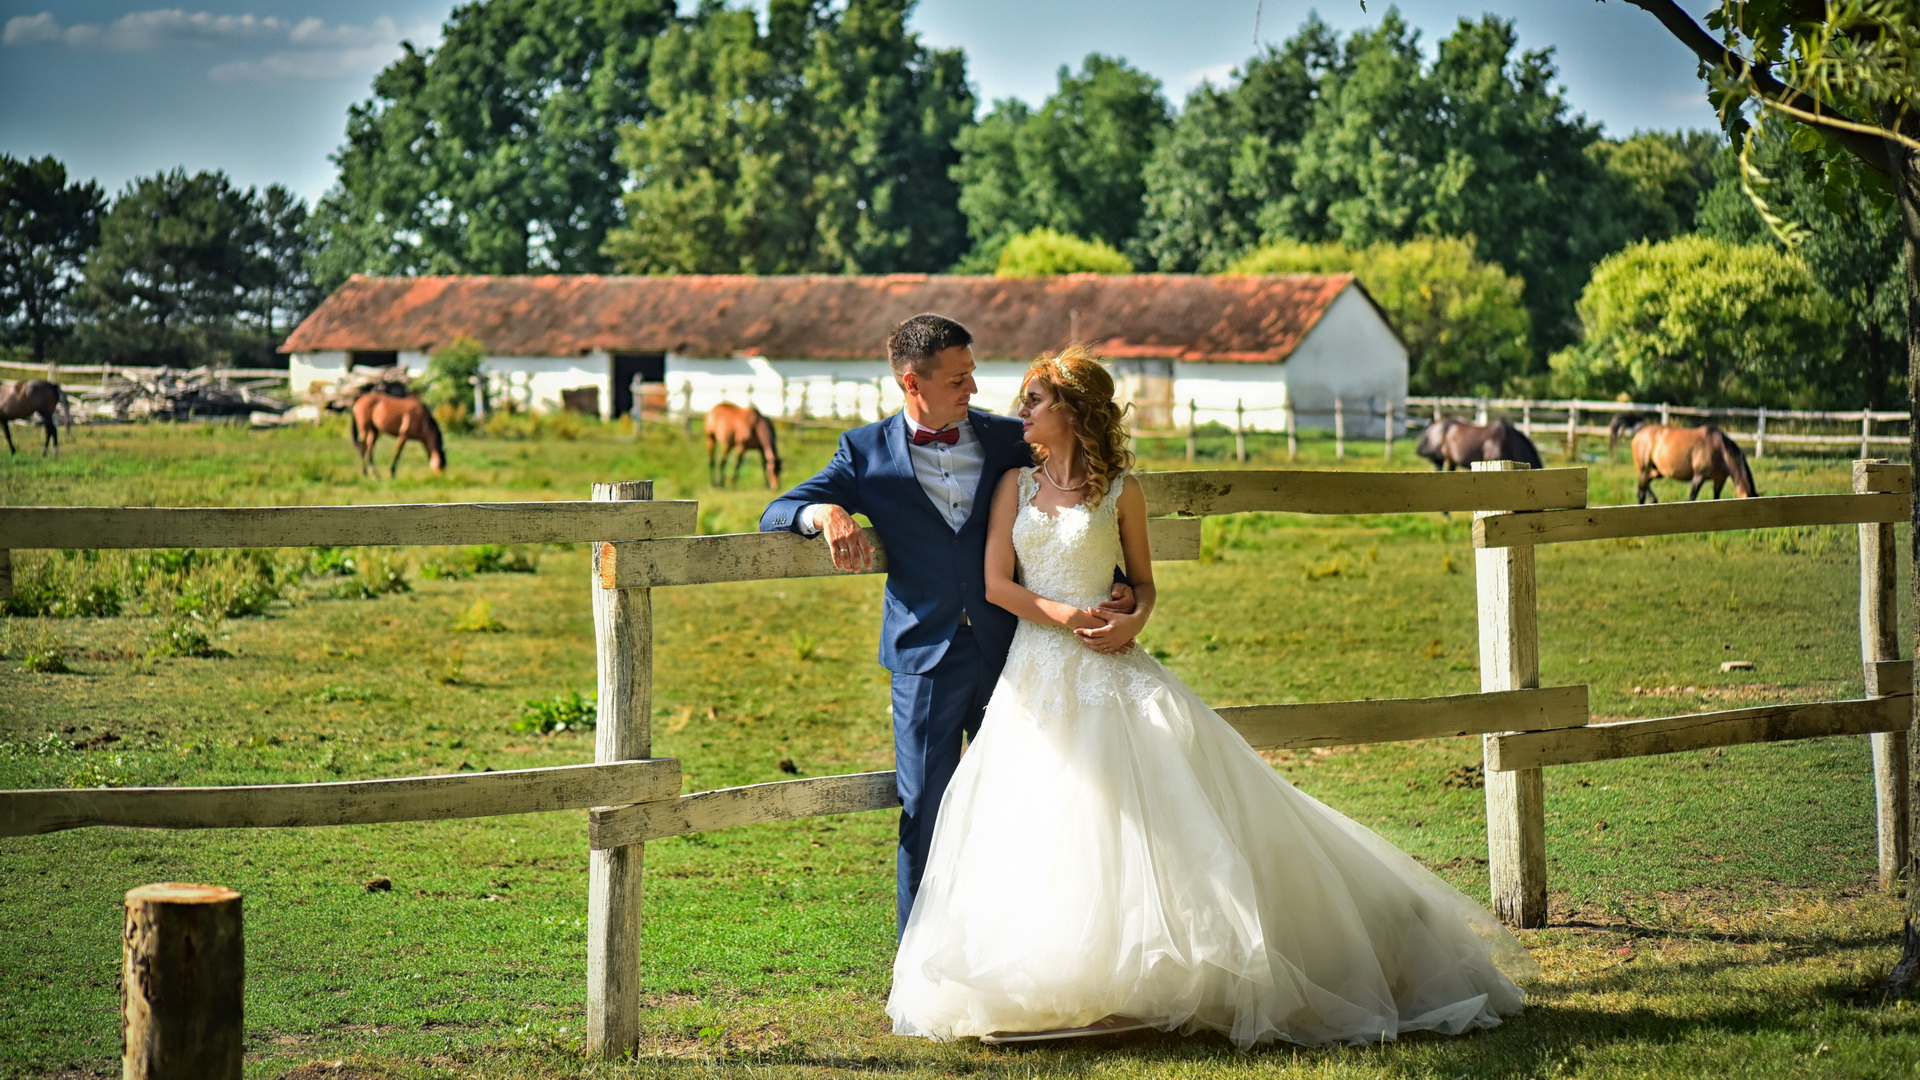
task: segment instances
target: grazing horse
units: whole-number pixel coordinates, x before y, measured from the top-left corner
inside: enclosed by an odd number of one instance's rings
[[[1436,470],[1470,467],[1473,462],[1503,460],[1522,462],[1536,469],[1543,468],[1542,458],[1529,438],[1505,420],[1497,420],[1487,425],[1474,425],[1453,417],[1443,417],[1430,424],[1423,432],[1416,446],[1416,453],[1434,463]]]
[[[1666,478],[1691,482],[1689,500],[1696,499],[1703,485],[1712,480],[1714,498],[1718,499],[1728,478],[1733,480],[1738,498],[1759,495],[1745,456],[1735,442],[1717,427],[1683,428],[1640,422],[1623,425],[1616,419],[1615,434],[1632,431],[1631,447],[1639,479],[1638,503],[1659,502],[1650,487],[1653,479]]]
[[[728,456],[737,453],[733,466],[732,485],[737,486],[747,450],[757,450],[761,453],[768,489],[777,491],[783,463],[778,451],[774,427],[770,420],[755,407],[745,407],[722,401],[707,412],[704,425],[711,484],[724,488]],[[720,449],[716,465],[715,447]]]
[[[17,452],[9,429],[12,420],[27,420],[38,415],[44,428],[43,455],[51,451],[55,457],[59,452],[59,437],[54,418],[57,412],[65,413],[66,396],[59,386],[45,379],[32,381],[0,383],[0,433],[4,433],[10,454]]]
[[[431,412],[418,397],[396,395],[380,390],[369,390],[355,399],[351,411],[351,431],[361,461],[363,476],[375,470],[374,450],[379,433],[394,435],[399,442],[389,471],[390,478],[397,475],[397,465],[407,440],[411,438],[420,441],[428,454],[431,469],[436,475],[444,471],[446,459],[441,432]]]

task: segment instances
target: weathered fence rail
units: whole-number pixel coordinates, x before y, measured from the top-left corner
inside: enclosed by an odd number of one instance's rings
[[[1233,513],[1384,514],[1474,511],[1482,692],[1429,698],[1235,706],[1219,711],[1253,746],[1266,749],[1345,745],[1479,734],[1486,764],[1489,870],[1494,907],[1508,921],[1538,926],[1547,918],[1543,767],[1750,742],[1868,733],[1874,740],[1881,871],[1889,885],[1906,858],[1905,730],[1912,694],[1911,662],[1898,659],[1892,528],[1907,512],[1912,480],[1907,468],[1865,461],[1856,466],[1855,493],[1620,508],[1588,508],[1585,469],[1530,470],[1501,461],[1468,473],[1194,472],[1141,475],[1152,514],[1151,528],[1157,559],[1197,557],[1200,517]],[[309,826],[586,809],[589,854],[588,1043],[596,1055],[630,1053],[638,1041],[643,844],[648,840],[755,823],[885,809],[899,805],[892,772],[872,772],[682,794],[678,761],[650,756],[653,672],[652,588],[835,574],[822,547],[786,533],[694,537],[695,504],[652,501],[650,482],[595,485],[593,502],[207,510],[72,508],[0,508],[0,568],[12,547],[256,546],[590,541],[600,709],[594,763],[501,773],[228,788],[0,791],[0,836],[100,825],[176,828]],[[1742,528],[1857,523],[1862,547],[1861,631],[1868,697],[1605,724],[1590,724],[1587,686],[1540,687],[1533,547],[1562,541]]]

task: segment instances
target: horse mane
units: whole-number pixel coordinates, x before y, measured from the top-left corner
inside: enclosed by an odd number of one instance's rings
[[[1751,497],[1757,497],[1759,493],[1748,463],[1743,452],[1733,440],[1717,427],[1709,425],[1707,429],[1724,466],[1735,482],[1736,492]]]

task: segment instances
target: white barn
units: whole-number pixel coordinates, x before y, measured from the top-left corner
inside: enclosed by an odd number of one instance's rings
[[[1408,371],[1407,348],[1352,275],[1217,276],[1140,274],[1019,279],[943,275],[614,277],[610,276],[353,278],[303,321],[285,343],[293,392],[339,379],[354,367],[400,366],[423,373],[430,352],[461,334],[481,342],[495,389],[539,409],[559,408],[565,391],[609,419],[633,409],[636,389],[647,407],[702,411],[723,399],[753,404],[772,416],[874,418],[900,403],[884,359],[884,339],[892,326],[910,314],[932,310],[960,320],[974,333],[981,407],[1009,411],[1029,360],[1079,339],[1110,359],[1143,429],[1184,426],[1192,402],[1199,422],[1233,423],[1242,408],[1248,428],[1278,430],[1290,404],[1301,428],[1331,428],[1337,398],[1352,437],[1379,435],[1387,407],[1404,416]]]

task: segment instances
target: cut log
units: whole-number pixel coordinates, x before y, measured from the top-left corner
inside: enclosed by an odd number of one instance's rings
[[[123,1076],[128,1080],[238,1080],[242,1075],[244,958],[240,893],[219,886],[160,882],[127,892],[123,952]]]

